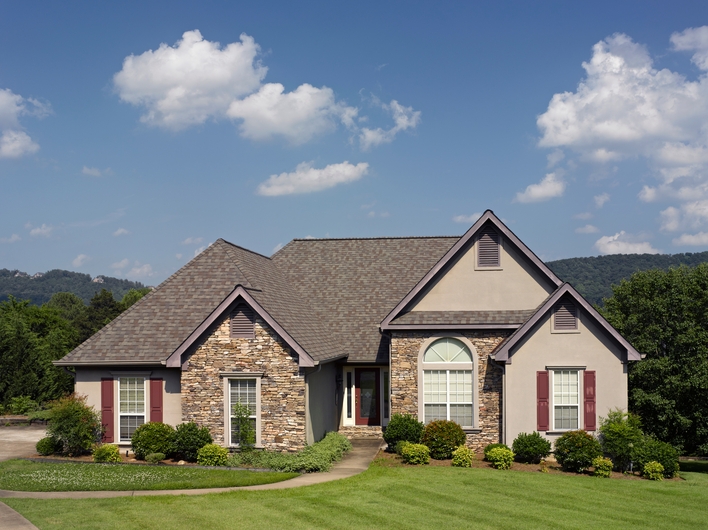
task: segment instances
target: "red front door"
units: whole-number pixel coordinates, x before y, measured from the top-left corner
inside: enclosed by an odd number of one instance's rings
[[[380,370],[377,368],[356,368],[355,371],[356,402],[355,406],[356,412],[356,425],[380,425],[380,417],[379,378]]]

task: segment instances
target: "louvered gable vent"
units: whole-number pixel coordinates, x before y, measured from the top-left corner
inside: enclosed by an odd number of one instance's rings
[[[234,338],[255,338],[255,322],[253,310],[249,306],[241,304],[236,307],[232,312],[230,317],[231,337]]]
[[[492,227],[485,227],[480,234],[477,247],[477,263],[479,267],[500,267],[500,240],[499,235]]]
[[[577,318],[577,309],[575,304],[568,300],[557,303],[554,312],[554,329],[559,331],[570,330],[574,330],[578,329]]]

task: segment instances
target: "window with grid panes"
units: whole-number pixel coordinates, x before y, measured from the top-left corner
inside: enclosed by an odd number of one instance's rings
[[[579,381],[579,370],[555,370],[553,373],[553,400],[554,430],[575,430],[579,428],[579,398],[580,394]]]
[[[142,377],[121,377],[119,380],[119,420],[120,442],[130,441],[136,429],[145,422],[145,379]]]
[[[256,427],[257,404],[256,399],[256,379],[231,379],[229,382],[230,406],[230,421],[231,445],[240,445],[239,429],[234,412],[234,405],[239,404],[247,406],[251,414],[250,417],[252,427],[255,433]]]

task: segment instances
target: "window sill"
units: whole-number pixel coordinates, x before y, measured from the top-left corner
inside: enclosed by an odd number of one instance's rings
[[[478,434],[482,433],[482,429],[480,428],[463,428],[463,431],[467,434]]]

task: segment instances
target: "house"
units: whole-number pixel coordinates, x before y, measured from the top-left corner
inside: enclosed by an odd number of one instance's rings
[[[136,426],[148,421],[161,421],[174,425],[190,420],[209,427],[216,443],[236,447],[238,439],[231,412],[236,402],[249,406],[258,446],[275,450],[297,450],[335,430],[350,436],[379,436],[394,412],[410,413],[425,421],[448,418],[464,426],[470,447],[479,450],[491,442],[511,443],[518,433],[536,430],[551,440],[570,429],[597,430],[598,418],[612,408],[627,408],[627,365],[641,356],[571,285],[564,283],[489,210],[461,237],[295,239],[269,258],[219,239],[158,287],[56,364],[76,369],[76,392],[87,395],[89,404],[101,411],[106,441],[127,445]]]

